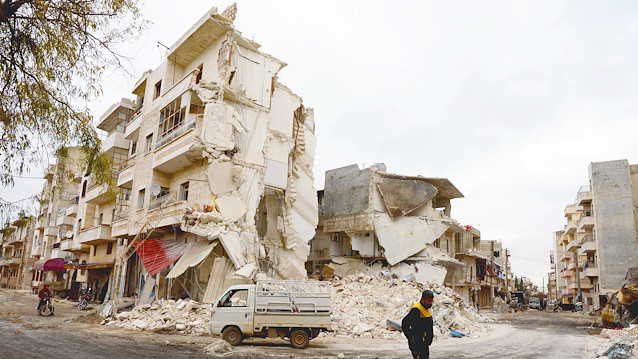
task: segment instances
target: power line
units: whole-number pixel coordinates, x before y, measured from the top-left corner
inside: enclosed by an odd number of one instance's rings
[[[16,175],[6,174],[2,173],[4,174],[0,174],[0,176],[11,177],[15,178],[32,179],[47,179],[44,177],[36,177],[24,176]]]

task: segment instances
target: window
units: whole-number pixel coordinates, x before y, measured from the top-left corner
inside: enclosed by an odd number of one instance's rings
[[[98,225],[102,225],[103,221],[103,213],[100,213],[99,217],[98,218]]]
[[[145,189],[143,189],[139,191],[138,196],[138,207],[137,205],[138,210],[143,209],[144,207],[144,201],[145,193]]]
[[[248,289],[240,289],[238,290],[232,290],[226,293],[220,300],[218,304],[219,307],[247,307],[247,297]]]
[[[146,137],[146,151],[144,152],[148,153],[151,152],[152,148],[153,134],[151,134]]]
[[[113,249],[113,242],[108,242],[107,247],[107,254],[111,254]]]
[[[81,196],[84,197],[85,197],[87,186],[87,181],[84,181],[82,188],[82,192]]]
[[[155,84],[154,91],[154,95],[153,100],[160,96],[161,92],[161,82],[162,82],[161,80]]]
[[[131,156],[135,154],[136,153],[137,141],[132,141],[131,143],[131,147],[130,154]]]
[[[182,201],[187,201],[188,199],[189,182],[185,182],[180,185],[179,200]]]
[[[97,246],[93,246],[93,256],[96,256],[97,250]]]
[[[185,118],[186,107],[182,107],[181,100],[181,96],[180,96],[160,111],[158,138],[159,140],[176,129],[180,127],[183,122],[184,116]]]

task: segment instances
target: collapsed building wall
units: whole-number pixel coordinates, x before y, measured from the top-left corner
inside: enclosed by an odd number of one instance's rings
[[[454,258],[454,246],[449,239],[462,230],[460,225],[448,216],[450,212],[450,199],[464,196],[446,179],[397,175],[386,172],[383,163],[362,169],[354,165],[327,171],[325,188],[323,193],[321,233],[316,236],[317,242],[313,244],[313,259],[320,261],[328,258],[332,260],[326,273],[333,271],[338,276],[362,273],[393,275],[403,278],[409,276],[420,283],[431,282],[443,284],[449,269],[464,266]],[[332,241],[327,249],[324,234],[328,233]]]

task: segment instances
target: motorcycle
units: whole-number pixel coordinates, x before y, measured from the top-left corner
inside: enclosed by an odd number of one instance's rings
[[[51,303],[51,298],[52,297],[48,296],[44,299],[44,303],[40,306],[38,308],[38,314],[41,316],[47,316],[54,315],[54,308],[52,304]]]
[[[89,302],[92,298],[92,288],[89,287],[89,288],[81,290],[80,295],[78,306],[77,305],[78,310],[84,310],[87,306]]]

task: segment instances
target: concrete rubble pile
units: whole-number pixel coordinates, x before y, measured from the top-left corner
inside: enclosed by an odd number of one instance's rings
[[[424,285],[398,279],[389,279],[363,274],[349,276],[334,281],[332,289],[332,307],[333,335],[340,336],[391,339],[402,338],[403,334],[389,326],[388,320],[400,324],[403,318],[420,298],[423,289],[429,289],[435,292],[435,298],[432,310],[435,327],[435,336],[450,337],[449,332],[455,330],[473,336],[488,329],[484,323],[490,320],[480,314],[449,288],[432,283],[428,283]]]
[[[638,339],[638,327],[632,324],[629,328],[625,328],[621,330],[607,329],[603,329],[598,336],[598,340],[590,340],[589,343],[587,352],[584,356],[584,358],[592,358],[605,357],[614,359],[629,358],[634,358],[633,351]]]
[[[196,302],[188,299],[184,300],[167,300],[161,299],[150,305],[148,304],[139,306],[130,311],[119,313],[116,318],[111,320],[107,319],[102,323],[108,326],[114,326],[120,328],[131,330],[138,330],[160,332],[178,332],[184,334],[188,334],[203,335],[208,333],[207,326],[211,316],[210,305]]]

